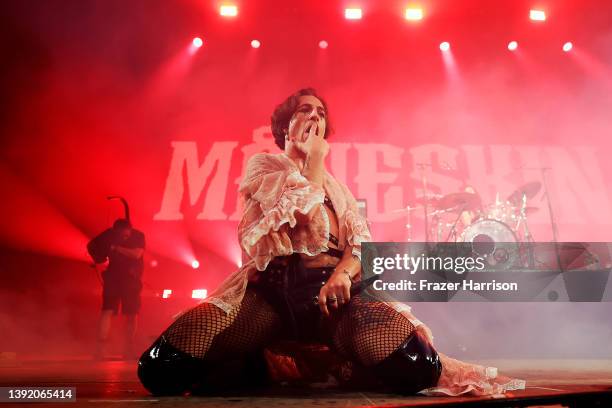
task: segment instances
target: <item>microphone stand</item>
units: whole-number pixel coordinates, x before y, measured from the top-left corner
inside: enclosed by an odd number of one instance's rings
[[[537,170],[541,172],[541,176],[544,189],[544,194],[543,198],[546,198],[549,215],[550,222],[552,230],[553,238],[553,243],[557,262],[558,266],[560,272],[563,272],[563,267],[561,262],[561,258],[560,251],[558,243],[558,231],[557,226],[553,212],[552,206],[549,194],[547,178],[546,173],[552,169],[549,167],[539,167],[533,168],[523,167],[523,169],[528,170]]]

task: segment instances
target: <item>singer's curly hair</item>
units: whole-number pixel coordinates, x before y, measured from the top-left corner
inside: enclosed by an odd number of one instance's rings
[[[290,120],[298,106],[299,97],[309,95],[313,96],[320,100],[326,112],[326,129],[324,137],[327,139],[333,132],[333,128],[330,119],[328,107],[326,102],[322,97],[318,95],[315,89],[311,88],[303,88],[291,95],[276,107],[271,117],[271,122],[272,132],[276,144],[281,150],[285,150],[285,137],[288,130]]]

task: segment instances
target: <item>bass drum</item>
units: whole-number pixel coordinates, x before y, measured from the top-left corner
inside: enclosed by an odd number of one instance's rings
[[[503,270],[519,266],[520,262],[520,249],[517,238],[513,230],[506,224],[500,221],[493,219],[482,219],[470,225],[463,231],[458,240],[460,242],[470,243],[473,256],[485,258],[485,265],[487,270]]]

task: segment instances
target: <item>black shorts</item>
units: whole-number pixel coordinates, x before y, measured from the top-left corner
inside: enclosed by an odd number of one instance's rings
[[[324,343],[330,340],[328,328],[328,319],[323,319],[316,297],[318,296],[321,288],[334,271],[334,267],[305,268],[298,253],[285,258],[278,258],[269,263],[265,271],[261,273],[257,282],[249,282],[249,286],[261,293],[266,300],[279,314],[283,323],[283,339],[320,342]]]
[[[121,305],[121,310],[123,315],[135,315],[139,312],[141,304],[141,292],[142,286],[141,281],[120,279],[112,279],[104,278],[102,311],[112,310],[115,315],[117,315],[119,311],[119,305]]]

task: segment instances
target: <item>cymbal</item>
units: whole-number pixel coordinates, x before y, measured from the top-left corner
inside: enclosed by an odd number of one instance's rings
[[[408,212],[423,208],[422,206],[418,206],[410,207],[412,206],[407,206],[407,207],[394,210],[393,210],[390,212],[394,213]]]
[[[539,191],[541,187],[541,183],[537,181],[529,182],[523,185],[518,188],[509,196],[508,195],[507,201],[514,203],[518,203],[522,200],[523,194],[529,199],[533,198]]]
[[[428,205],[434,205],[438,202],[441,197],[444,197],[440,194],[431,194],[427,197],[417,197],[416,200],[415,200],[417,204],[423,205],[427,204]]]
[[[460,212],[460,211],[475,210],[479,209],[481,207],[481,203],[480,196],[476,194],[472,193],[462,192],[456,193],[451,193],[444,196],[438,200],[435,204],[436,208],[443,210],[455,211]]]

